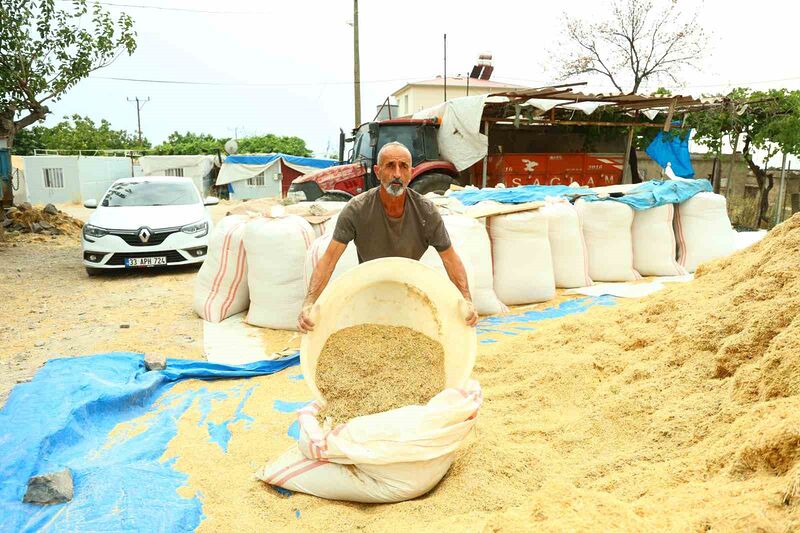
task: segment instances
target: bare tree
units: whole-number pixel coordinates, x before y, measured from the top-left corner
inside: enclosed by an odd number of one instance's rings
[[[697,20],[696,13],[686,14],[681,11],[678,0],[616,0],[611,3],[611,10],[605,18],[590,21],[564,14],[564,40],[551,56],[555,58],[557,70],[562,78],[584,75],[595,75],[605,78],[621,93],[636,94],[647,82],[670,81],[677,85],[682,69],[698,67],[697,61],[704,55],[708,38]],[[634,183],[639,181],[636,146],[631,146],[629,161]]]
[[[561,58],[558,64],[561,75],[567,77],[584,74],[596,74],[606,77],[620,93],[636,93],[646,81],[668,80],[679,84],[679,73],[687,67],[698,67],[696,61],[704,55],[707,38],[694,13],[687,15],[681,12],[678,0],[616,0],[611,5],[611,10],[607,18],[595,21],[589,21],[565,15],[565,34],[567,38],[557,57]]]

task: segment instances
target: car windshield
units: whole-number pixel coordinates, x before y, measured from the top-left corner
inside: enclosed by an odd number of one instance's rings
[[[112,184],[102,202],[102,206],[107,207],[136,206],[168,206],[193,204],[199,202],[199,196],[193,184],[189,183],[163,182],[157,181],[129,181]]]

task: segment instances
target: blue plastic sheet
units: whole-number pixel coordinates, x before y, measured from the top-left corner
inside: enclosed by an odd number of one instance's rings
[[[283,158],[285,162],[296,165],[316,168],[321,169],[336,165],[338,161],[330,159],[325,159],[295,156],[279,153],[272,153],[274,154],[229,155],[224,162],[234,164],[248,164],[265,165],[279,158]]]
[[[106,448],[108,434],[116,425],[148,413],[153,402],[177,382],[187,379],[206,380],[249,377],[270,374],[299,364],[299,355],[275,361],[264,361],[241,366],[230,366],[198,361],[169,359],[166,372],[145,372],[142,354],[114,353],[96,356],[50,360],[30,382],[15,387],[0,414],[0,531],[39,531],[46,528],[52,531],[193,531],[203,518],[201,501],[179,496],[175,490],[186,483],[186,475],[172,469],[172,463],[159,461],[167,444],[177,432],[177,421],[203,389],[179,397],[160,413],[159,419],[149,430]],[[72,469],[75,485],[74,499],[66,504],[40,506],[21,503],[30,476],[65,468]],[[252,390],[246,390],[232,420],[209,426],[210,437],[225,449],[230,436],[227,424],[248,418],[240,410]]]
[[[675,175],[684,178],[693,178],[695,174],[691,161],[688,144],[689,142],[689,135],[682,136],[674,134],[670,134],[664,135],[664,132],[659,132],[650,144],[645,150],[646,154],[659,164],[664,169],[669,162]]]
[[[708,180],[702,179],[695,180],[657,180],[645,182],[630,191],[626,192],[624,196],[604,198],[592,197],[585,197],[587,201],[609,200],[626,204],[636,210],[643,210],[668,204],[682,203],[700,192],[712,192],[712,185]]]
[[[543,201],[548,195],[552,197],[580,194],[587,194],[587,190],[560,185],[548,186],[527,185],[502,189],[468,189],[452,192],[451,196],[456,198],[466,206],[474,205],[482,201],[490,200],[498,202],[515,204],[536,201]]]

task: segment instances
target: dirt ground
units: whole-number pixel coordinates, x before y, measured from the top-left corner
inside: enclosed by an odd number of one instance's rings
[[[15,384],[30,379],[41,365],[49,359],[118,351],[159,352],[173,358],[203,358],[203,323],[192,311],[193,284],[198,265],[165,269],[120,270],[89,279],[81,262],[81,249],[79,240],[65,236],[54,238],[37,235],[25,235],[9,242],[0,242],[0,384],[0,407]],[[92,211],[77,205],[58,205],[59,209],[85,222]],[[232,206],[226,203],[211,208],[212,218],[217,222]]]

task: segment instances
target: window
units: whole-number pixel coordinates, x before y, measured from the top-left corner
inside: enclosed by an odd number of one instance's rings
[[[55,189],[64,189],[63,168],[42,168],[44,184],[44,188]]]
[[[158,180],[150,181],[146,179],[142,181],[117,181],[111,186],[102,202],[103,207],[140,206],[167,206],[196,204],[200,202],[198,191],[192,183],[177,183]]]
[[[170,169],[166,169],[164,174],[165,176],[178,177],[184,177],[184,172],[183,174],[184,169],[182,168],[168,168]]]
[[[265,186],[265,174],[262,170],[262,172],[254,176],[247,181],[248,185],[253,186]]]

